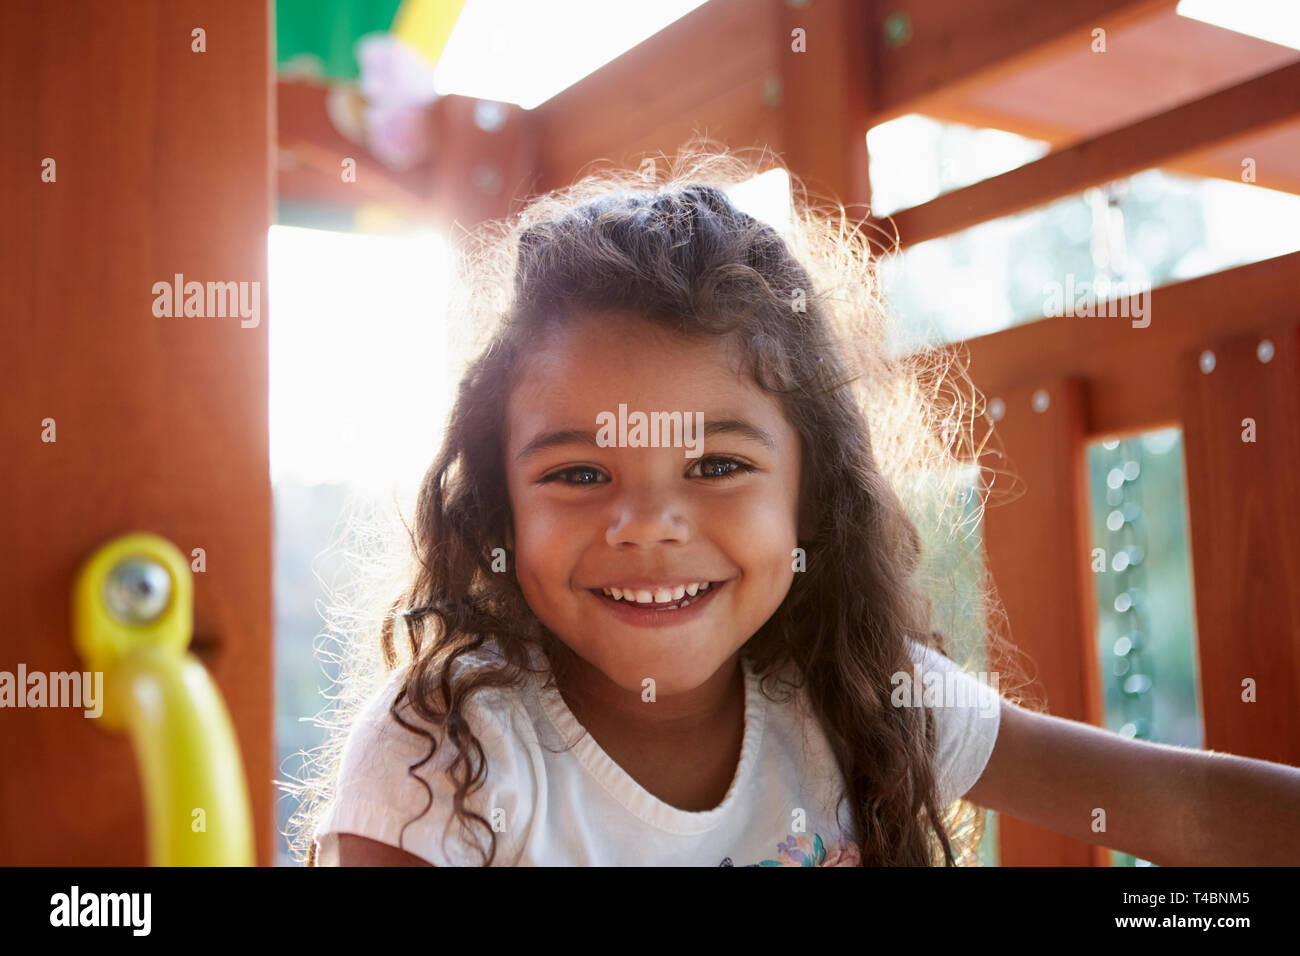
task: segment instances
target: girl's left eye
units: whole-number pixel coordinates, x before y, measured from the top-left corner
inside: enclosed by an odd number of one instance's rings
[[[701,473],[700,477],[715,480],[721,480],[733,477],[741,473],[752,472],[756,469],[750,465],[733,458],[717,456],[712,456],[701,459],[696,466],[692,466],[692,470],[698,467]]]
[[[565,484],[576,485],[590,485],[607,481],[600,471],[590,466],[575,466],[552,473],[541,479],[540,484],[560,480]],[[582,479],[576,480],[569,476],[582,476]]]

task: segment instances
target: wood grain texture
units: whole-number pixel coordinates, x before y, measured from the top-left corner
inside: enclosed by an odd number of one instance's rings
[[[1152,290],[1150,297],[1150,325],[1142,329],[1123,317],[1063,317],[1038,320],[946,347],[966,354],[975,383],[992,398],[1005,386],[1064,376],[1087,380],[1085,423],[1088,435],[1096,438],[1177,424],[1185,411],[1181,370],[1176,357],[1188,349],[1202,349],[1216,339],[1264,329],[1295,316],[1300,267],[1298,252]]]
[[[1130,175],[1249,134],[1259,135],[1288,123],[1300,113],[1300,58],[1294,63],[1222,91],[1048,155],[1043,158],[890,216],[902,246],[912,245],[1036,207],[1063,196]]]
[[[1093,28],[1102,27],[1109,32],[1173,9],[1178,0],[987,0],[978,4],[960,0],[894,0],[874,6],[871,34],[873,58],[877,63],[875,85],[879,121],[911,111],[925,111],[925,97],[938,92],[945,96],[987,86],[990,82],[1058,58],[1078,44],[1089,44]],[[885,42],[887,19],[901,16],[907,19],[910,33],[906,42],[893,46]]]
[[[1178,359],[1184,405],[1183,422],[1197,631],[1196,640],[1206,748],[1300,766],[1300,529],[1300,395],[1297,391],[1297,372],[1300,368],[1300,308],[1297,304],[1291,320],[1251,334],[1222,337],[1203,344],[1216,356],[1213,370],[1205,375],[1198,360],[1203,349],[1188,349]],[[1276,350],[1270,361],[1261,363],[1256,350],[1264,337]],[[1257,701],[1243,702],[1243,680],[1255,681]],[[1246,418],[1254,422],[1254,441],[1243,441]]]
[[[764,92],[770,80],[779,79],[777,20],[769,0],[710,0],[537,107],[541,192],[571,183],[591,164],[603,160],[636,168],[641,155],[661,152],[671,155],[695,132],[705,134],[733,146],[776,145],[780,133],[777,107],[764,104]]]
[[[52,672],[82,669],[70,639],[70,588],[79,564],[109,538],[137,529],[162,534],[186,553],[205,548],[207,571],[195,576],[196,642],[233,716],[251,790],[259,862],[270,863],[273,831],[271,536],[267,409],[267,230],[271,221],[270,11],[266,1],[71,0],[56,4],[19,0],[0,6],[0,68],[6,112],[0,178],[5,195],[0,261],[6,298],[0,365],[5,466],[0,597],[9,611],[0,645],[0,667]],[[129,742],[70,709],[0,711],[0,864],[135,865],[146,860],[139,774]],[[188,280],[260,283],[260,323],[244,329],[239,318],[158,318],[153,313],[153,285],[180,273]],[[206,29],[206,53],[191,52],[191,29]],[[57,161],[57,182],[40,181],[45,156]],[[42,443],[42,419],[55,419],[57,442]]]
[[[983,519],[985,558],[1009,626],[1009,637],[1029,659],[1030,694],[1057,716],[1102,726],[1101,695],[1095,648],[1096,617],[1094,587],[1088,572],[1089,537],[1084,435],[1085,383],[1075,379],[1057,378],[1019,385],[1003,391],[1006,413],[995,429],[1000,450],[983,463],[994,471],[994,489],[1007,486],[1003,470],[1015,473],[1018,495],[988,508]],[[1103,850],[1005,815],[999,815],[999,865],[1100,865],[1106,862]],[[1033,410],[1032,395],[1041,388],[1050,401],[1042,413]]]

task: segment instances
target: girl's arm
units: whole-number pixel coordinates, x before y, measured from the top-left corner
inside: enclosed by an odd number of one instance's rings
[[[1000,705],[1000,726],[994,749],[982,776],[966,796],[971,802],[1091,844],[1107,846],[1162,865],[1300,865],[1300,769],[1267,761],[1134,740],[1082,723],[1028,711],[1003,700]],[[1105,811],[1105,832],[1093,831],[1097,808]]]

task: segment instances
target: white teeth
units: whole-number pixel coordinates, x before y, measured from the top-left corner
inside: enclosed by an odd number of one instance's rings
[[[669,602],[679,602],[676,606],[686,606],[680,602],[685,598],[692,597],[710,588],[709,582],[693,582],[689,584],[640,590],[626,589],[616,587],[602,588],[603,592],[614,599],[643,604],[669,604]]]

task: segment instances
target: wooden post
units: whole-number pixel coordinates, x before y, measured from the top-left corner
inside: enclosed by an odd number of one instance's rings
[[[1185,445],[1201,694],[1206,748],[1293,765],[1300,764],[1300,551],[1300,403],[1295,376],[1300,365],[1299,328],[1293,320],[1250,334],[1213,339],[1181,354]],[[1262,363],[1258,349],[1265,339],[1272,344],[1271,358]],[[1212,370],[1203,372],[1202,353],[1213,353]],[[1246,681],[1252,683],[1253,702],[1247,701]]]
[[[0,495],[0,603],[6,612],[0,669],[67,673],[84,669],[70,639],[70,589],[79,564],[108,539],[133,530],[158,532],[206,568],[195,576],[195,650],[212,673],[233,718],[252,797],[259,862],[271,863],[273,830],[271,541],[267,406],[267,231],[271,221],[271,117],[270,10],[267,1],[171,2],[160,0],[14,0],[0,7],[0,73],[3,77],[6,146],[0,153],[6,220],[0,232],[0,280],[7,297],[0,368],[7,395],[0,411],[5,439],[4,495]],[[146,860],[140,775],[130,744],[75,708],[3,709],[0,716],[0,865],[140,865]],[[247,297],[248,315],[159,317],[157,283],[172,284],[179,274],[185,282],[230,282]]]
[[[1012,470],[1017,497],[988,508],[984,518],[985,558],[1010,625],[1010,639],[1031,659],[1032,695],[1044,700],[1051,715],[1103,725],[1095,646],[1095,596],[1089,569],[1088,499],[1085,467],[1085,387],[1080,381],[1060,378],[1006,388],[987,388],[989,399],[1000,398],[1005,404],[1005,417],[997,423],[995,435],[1006,457],[986,463],[999,471]],[[1004,815],[998,819],[1000,866],[1049,865],[1082,866],[1106,863],[1106,851]],[[994,477],[994,500],[999,500],[1008,483],[1008,475]]]

